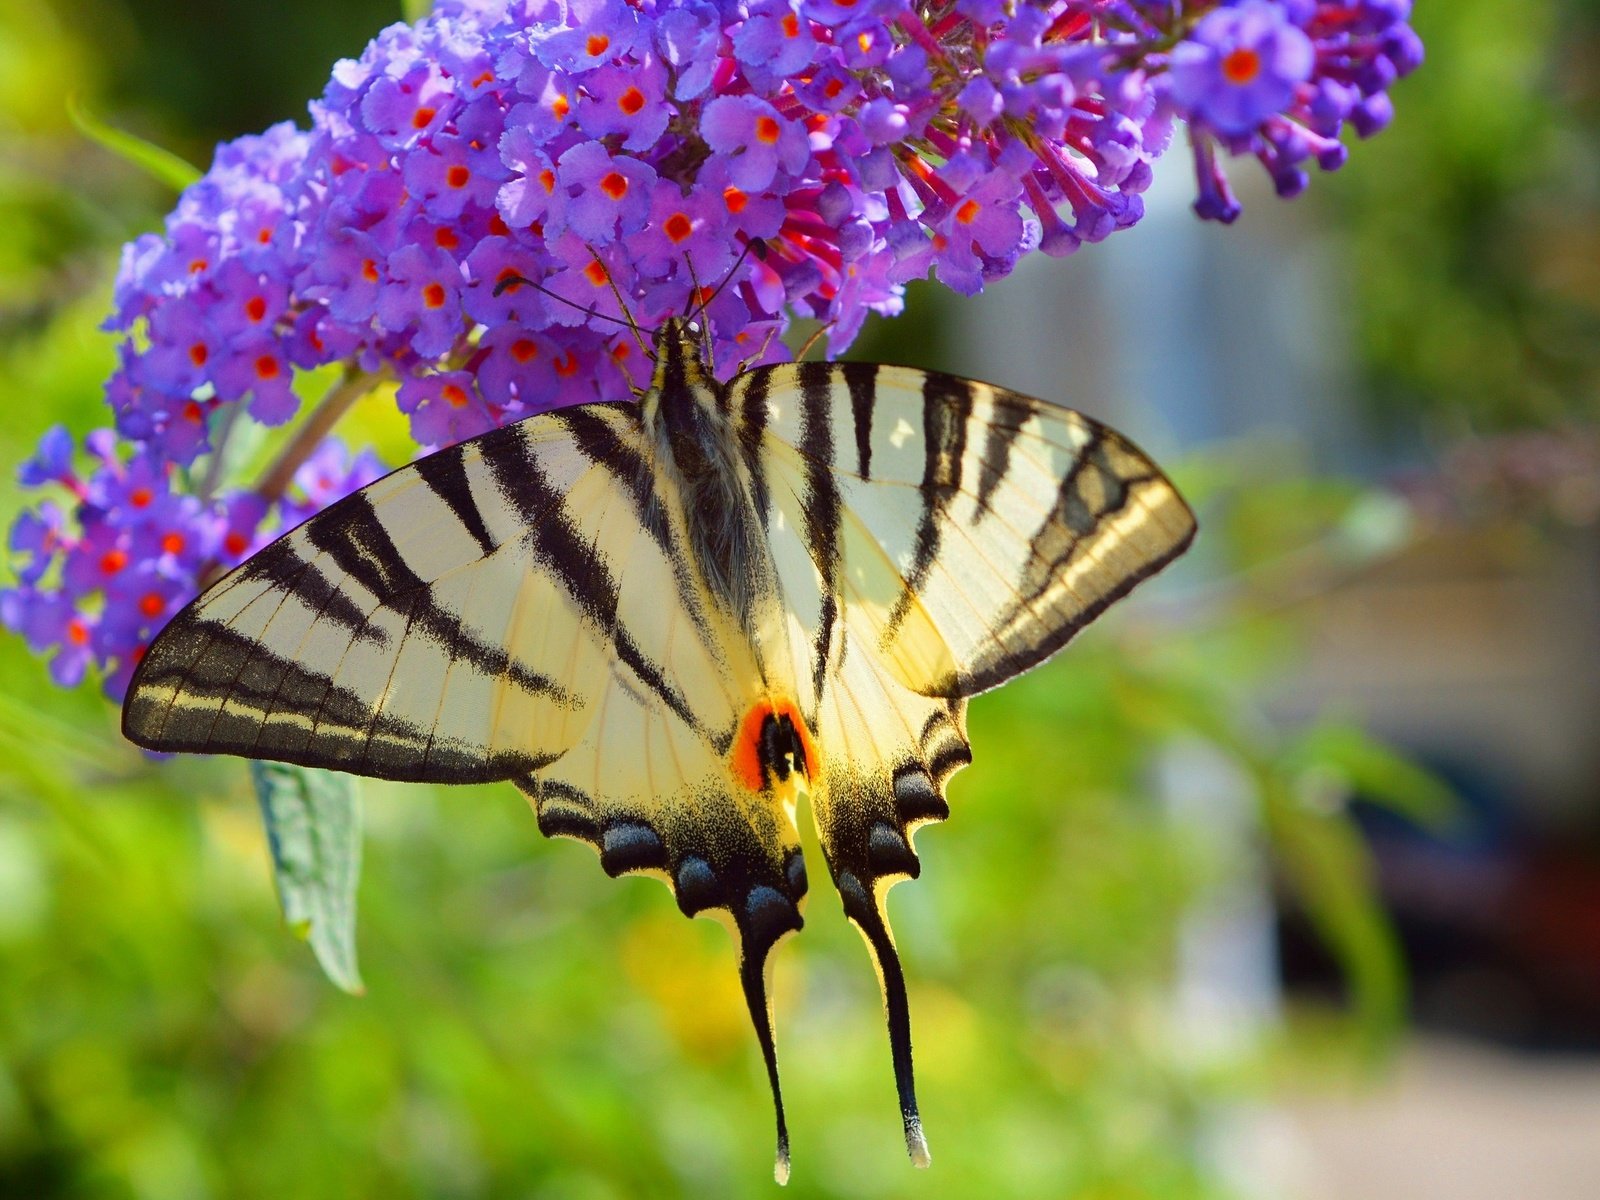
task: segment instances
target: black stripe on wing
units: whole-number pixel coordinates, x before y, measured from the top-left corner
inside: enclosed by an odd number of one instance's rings
[[[839,531],[842,514],[841,500],[833,472],[835,452],[831,415],[833,386],[837,377],[837,369],[827,363],[809,362],[799,365],[801,392],[801,439],[799,447],[805,457],[806,481],[802,509],[809,551],[821,574],[821,602],[813,645],[812,696],[817,704],[823,696],[837,619],[840,565]]]
[[[354,638],[387,647],[388,639],[386,632],[370,625],[367,613],[331,582],[323,571],[300,555],[286,539],[263,549],[241,566],[231,582],[233,587],[257,582],[267,584],[275,594],[295,600],[324,619],[351,633]]]
[[[892,640],[927,579],[940,548],[941,529],[949,503],[961,488],[967,434],[973,407],[973,388],[969,381],[931,371],[923,377],[924,475],[921,485],[922,507],[911,564],[905,575],[905,586],[887,620],[881,639],[885,646]]]
[[[524,536],[536,556],[555,575],[579,611],[608,638],[616,657],[688,727],[704,734],[701,723],[659,665],[647,657],[618,618],[620,587],[598,547],[584,539],[568,508],[564,495],[552,484],[531,444],[519,439],[520,452],[486,454],[484,460],[503,498],[518,511],[526,531]]]
[[[123,734],[142,747],[164,751],[243,754],[322,768],[355,771],[389,780],[465,783],[507,779],[546,767],[551,759],[513,752],[484,753],[481,747],[462,748],[432,743],[432,731],[375,711],[371,703],[352,690],[334,685],[330,676],[267,651],[263,644],[218,623],[181,614],[152,646],[140,668],[123,715]],[[169,687],[178,696],[218,703],[190,708],[162,693]]]
[[[993,497],[1009,471],[1012,448],[1032,414],[1032,408],[1015,394],[996,388],[990,400],[992,415],[986,430],[980,456],[979,479],[975,498],[978,510],[974,519],[975,527],[989,512]]]
[[[1030,537],[1028,560],[1016,585],[1017,600],[1009,612],[1000,615],[999,629],[1011,621],[1037,623],[1034,606],[1041,601],[1073,560],[1105,522],[1123,512],[1141,487],[1165,483],[1165,478],[1114,433],[1091,422],[1089,439],[1058,489],[1053,506]],[[1105,610],[1185,552],[1196,534],[1192,518],[1187,528],[1167,548],[1121,578],[1103,594],[1018,653],[998,654],[934,685],[929,694],[950,696],[970,695],[1002,683],[1055,653]],[[1145,463],[1144,469],[1132,469],[1135,463]],[[1004,644],[1003,632],[993,644]]]
[[[503,646],[485,640],[465,628],[460,615],[435,601],[432,585],[415,572],[395,545],[367,493],[357,491],[302,526],[307,541],[388,609],[409,612],[410,626],[443,647],[452,658],[464,660],[487,676],[504,677],[529,693],[549,695],[569,704],[574,701],[560,683],[511,657]],[[261,553],[299,557],[292,536]],[[364,629],[358,636],[374,637],[386,646],[388,637],[369,627],[370,617],[362,613]],[[452,449],[434,457],[459,457],[459,450]],[[483,520],[474,503],[475,524],[483,529]],[[483,541],[492,541],[485,528]],[[473,527],[463,520],[465,531]]]
[[[769,510],[769,494],[762,462],[762,444],[769,418],[768,403],[771,369],[758,369],[743,375],[737,385],[741,390],[739,397],[740,417],[738,428],[738,436],[743,457],[751,479],[752,497],[757,513],[764,516]]]
[[[871,442],[873,411],[876,393],[877,364],[846,361],[835,368],[841,371],[850,396],[852,417],[856,449],[856,472],[863,480],[870,480],[872,446]]]
[[[487,557],[497,546],[471,493],[469,478],[465,465],[465,450],[460,446],[423,458],[414,465],[418,475],[430,489],[447,507],[477,544],[481,553]]]
[[[676,537],[655,486],[653,473],[639,444],[620,437],[611,419],[629,420],[638,428],[638,407],[631,404],[607,404],[603,406],[613,419],[601,415],[600,405],[584,405],[553,411],[548,418],[564,426],[581,452],[613,475],[631,500],[635,516],[661,552],[673,572],[680,602],[706,644],[713,645],[715,636],[697,590],[690,555]]]

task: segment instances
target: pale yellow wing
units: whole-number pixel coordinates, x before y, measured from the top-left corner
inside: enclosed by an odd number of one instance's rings
[[[846,913],[862,932],[881,978],[908,1152],[918,1164],[928,1161],[913,1083],[909,1010],[885,904],[889,886],[920,871],[911,836],[918,825],[947,817],[946,781],[971,758],[964,728],[965,698],[1040,663],[1113,602],[1185,550],[1195,530],[1192,514],[1163,474],[1126,439],[1079,413],[987,385],[934,373],[864,364],[806,363],[757,369],[734,382],[732,401],[790,622],[793,667],[821,761],[812,796],[819,837]]]
[[[1043,661],[1116,600],[1182,553],[1195,533],[1194,516],[1162,472],[1126,438],[1078,412],[989,385],[932,372],[867,364],[805,363],[758,369],[737,380],[734,402],[761,481],[781,512],[797,518],[808,553],[819,566],[825,593],[850,606],[875,632],[875,648],[900,682],[921,694],[953,698],[983,691]]]

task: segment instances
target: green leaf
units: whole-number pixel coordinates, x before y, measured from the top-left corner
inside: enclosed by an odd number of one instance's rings
[[[1297,893],[1311,922],[1339,962],[1348,987],[1354,1015],[1369,1052],[1376,1056],[1387,1050],[1403,1027],[1408,998],[1403,960],[1394,931],[1377,898],[1371,854],[1353,822],[1341,811],[1328,811],[1296,794],[1271,772],[1261,780],[1266,822],[1285,882]]]
[[[1325,723],[1310,729],[1297,742],[1289,758],[1303,770],[1330,770],[1336,773],[1347,790],[1393,811],[1429,832],[1443,832],[1461,815],[1458,799],[1449,786],[1435,775],[1376,740],[1360,728],[1345,724]]]
[[[285,920],[297,934],[307,940],[325,974],[338,988],[357,995],[364,990],[357,967],[355,944],[355,900],[361,858],[361,813],[356,779],[349,775],[270,762],[251,762],[251,771],[269,840],[280,901]]]
[[[432,0],[401,0],[401,8],[404,19],[408,22],[415,23],[430,14],[432,7]]]
[[[180,192],[200,178],[202,172],[178,155],[128,132],[109,125],[90,112],[75,95],[69,95],[67,102],[68,113],[73,123],[85,136],[110,152],[140,168],[159,181]]]

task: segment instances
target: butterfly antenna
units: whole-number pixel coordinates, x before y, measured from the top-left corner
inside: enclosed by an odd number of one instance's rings
[[[747,257],[754,251],[759,261],[765,261],[767,251],[764,239],[753,237],[747,240],[744,247],[717,287],[686,315],[690,318],[703,314],[709,306],[732,281]],[[691,278],[695,285],[695,297],[699,296],[701,290],[694,276],[692,264],[686,259]]]
[[[710,374],[715,378],[716,372],[713,343],[709,328],[707,328],[701,343],[706,360],[706,365]],[[701,286],[691,260],[686,253],[685,258],[686,268],[690,276],[693,290],[691,294],[691,306],[701,295]],[[686,310],[685,319],[690,320],[704,312],[705,304],[700,304],[698,308],[692,307]]]
[[[883,912],[858,881],[846,874],[853,887],[841,886],[840,891],[847,915],[860,930],[875,961],[882,987],[892,1059],[907,1151],[914,1166],[925,1169],[931,1161],[915,1095],[909,1009],[903,972],[893,938]]]
[[[633,329],[637,336],[638,331],[631,319],[623,320],[597,311],[592,305],[587,307],[567,297],[563,296],[524,276],[518,275],[510,275],[499,280],[494,287],[493,294],[497,298],[512,287],[527,286],[559,302],[584,313],[588,318],[604,320]]]
[[[829,320],[821,325],[808,337],[795,356],[796,361],[803,360],[813,347],[827,334],[834,324],[834,320]]]
[[[628,326],[645,356],[647,360],[653,356],[651,347],[645,340],[620,290],[617,286],[607,265],[591,249],[591,255],[594,261],[600,268],[605,276],[607,284],[615,297]]]

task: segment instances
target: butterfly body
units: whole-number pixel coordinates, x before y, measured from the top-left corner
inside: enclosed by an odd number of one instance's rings
[[[1194,519],[1162,474],[1126,440],[1077,413],[997,388],[940,374],[866,364],[799,363],[757,368],[720,384],[705,365],[697,328],[674,320],[656,334],[653,380],[638,403],[589,404],[533,417],[422,459],[330,507],[226,576],[180,614],[151,646],[132,683],[123,716],[126,735],[152,749],[234,753],[409,781],[511,780],[531,798],[543,833],[588,841],[608,874],[647,872],[665,880],[685,913],[719,915],[736,933],[741,978],[777,1105],[780,1179],[787,1174],[787,1146],[766,979],[773,946],[800,927],[808,884],[795,810],[805,793],[831,878],[881,977],[908,1151],[926,1163],[912,1074],[909,1008],[884,902],[892,883],[919,875],[914,830],[946,817],[945,784],[971,757],[965,733],[965,698],[1043,661],[1094,615],[1187,547]]]

